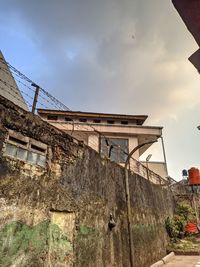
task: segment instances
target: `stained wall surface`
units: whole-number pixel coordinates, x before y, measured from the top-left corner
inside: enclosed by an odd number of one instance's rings
[[[127,213],[125,195],[124,168],[106,159],[102,159],[98,153],[85,145],[74,141],[71,137],[43,121],[37,116],[27,112],[15,106],[10,102],[0,97],[0,211],[0,266],[14,266],[18,267],[33,266],[65,266],[88,267],[130,267],[129,252],[129,244],[127,222]],[[165,219],[173,213],[173,199],[168,189],[153,184],[138,175],[129,175],[131,205],[131,226],[134,242],[134,267],[147,267],[165,255],[167,240],[164,224]],[[18,137],[25,137],[14,154],[12,146],[8,148],[8,142],[15,142]],[[111,231],[108,227],[110,213],[112,213],[116,225]],[[44,165],[34,158],[42,151],[46,158]],[[8,137],[15,132],[15,139]],[[36,149],[41,145],[40,151]],[[24,159],[18,159],[23,155]],[[22,146],[26,147],[24,152]]]

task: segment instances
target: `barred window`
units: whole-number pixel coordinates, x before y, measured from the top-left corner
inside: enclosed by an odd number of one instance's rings
[[[113,162],[114,161],[118,163],[125,163],[127,157],[128,151],[128,139],[116,138],[111,138],[101,137],[101,141],[100,146],[101,144],[100,150],[101,154],[105,156],[110,158]]]

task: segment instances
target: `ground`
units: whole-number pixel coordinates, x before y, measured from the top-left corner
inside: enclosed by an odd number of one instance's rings
[[[175,256],[172,261],[165,265],[163,266],[170,267],[199,267],[200,265],[200,256]]]
[[[192,235],[194,236],[190,236],[183,238],[185,239],[180,239],[175,242],[171,242],[171,243],[168,247],[169,252],[170,251],[173,251],[178,254],[187,255],[200,255],[200,238],[198,234],[198,236]]]

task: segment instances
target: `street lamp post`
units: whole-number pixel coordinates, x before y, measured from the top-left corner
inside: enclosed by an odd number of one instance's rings
[[[148,163],[150,159],[152,156],[152,154],[149,154],[146,159],[146,163],[147,173],[147,177],[149,181],[149,172]]]
[[[129,164],[130,159],[134,153],[136,151],[140,148],[148,144],[152,144],[158,141],[156,140],[152,140],[154,141],[148,141],[141,144],[137,146],[133,149],[132,150],[128,155],[125,164],[125,187],[126,199],[127,213],[128,231],[129,237],[130,259],[131,267],[135,266],[134,265],[134,255],[133,238],[131,228],[131,212],[130,197],[129,180],[128,172],[128,168],[127,168]]]

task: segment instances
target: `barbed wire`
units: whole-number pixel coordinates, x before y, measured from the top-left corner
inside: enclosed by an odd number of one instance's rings
[[[39,96],[45,101],[51,105],[53,105],[56,109],[60,108],[60,104],[58,107],[58,103],[57,100],[55,104],[54,99],[55,98],[51,98],[52,102],[47,98],[46,98],[40,94]],[[81,133],[77,133],[78,129],[80,132],[84,129],[86,131],[88,131],[88,128],[85,126],[76,124],[76,136],[79,136],[80,140],[82,136]],[[26,84],[15,78],[20,84],[24,86],[28,89],[35,93],[35,89],[34,91],[31,87]],[[88,124],[87,126],[88,126],[91,128],[90,130],[95,132],[102,136],[102,133],[98,132],[93,126]],[[16,88],[7,82],[4,82],[5,85],[9,86],[11,90],[15,90]],[[26,93],[20,88],[20,91],[30,99],[33,100],[33,97],[30,96]],[[99,145],[90,139],[90,144],[94,146],[92,147],[96,147]],[[38,103],[45,108],[47,109],[49,108],[39,101],[36,102]],[[42,92],[45,96],[49,96],[48,95],[45,90],[44,91],[43,89],[39,91]],[[19,77],[23,77],[24,80],[25,75],[19,75],[20,73],[18,70],[17,75]],[[9,71],[6,69],[2,69],[9,75],[10,75]],[[25,80],[30,82],[33,83],[29,78],[25,79]],[[73,119],[72,122],[73,123],[72,127],[75,128],[74,125],[75,123]],[[63,123],[58,123],[62,128],[63,128]],[[28,106],[31,107],[31,105],[27,100],[26,103],[28,103]],[[18,99],[22,104],[23,102],[22,100],[18,98]],[[74,130],[72,130],[71,134],[73,135]],[[115,144],[112,141],[113,145]],[[68,109],[69,111],[69,108]]]
[[[92,123],[83,124],[79,125],[72,117],[71,123],[58,121],[54,122],[54,126],[56,124],[61,126],[61,130],[69,132],[73,139],[79,142],[83,142],[83,129],[86,133],[89,131],[94,132],[99,137],[98,142],[90,138],[90,145],[96,148],[99,147],[99,142],[100,142],[99,138],[104,138],[108,142],[109,146],[118,147],[121,152],[127,157],[129,153],[126,151],[112,140],[101,132],[98,131]],[[35,94],[35,90],[29,85],[38,85],[34,82],[10,64],[0,59],[0,60],[6,67],[4,68],[0,67],[0,71],[2,71],[8,75],[12,74],[16,82],[28,90],[28,92],[24,92],[20,87],[19,89],[21,93],[31,100],[29,103],[26,98],[25,100],[26,104],[31,108],[33,103],[34,96],[30,95],[30,91]],[[39,94],[38,98],[37,103],[38,104],[46,109],[49,109],[48,105],[53,106],[53,107],[62,111],[72,111],[68,107],[53,96],[47,91],[39,86]],[[14,86],[5,81],[0,78],[0,82],[5,85],[4,88],[0,87],[0,89],[5,90],[9,94],[20,102],[24,104],[24,101],[18,97],[18,95]],[[135,164],[135,172],[142,173],[145,178],[147,172],[147,168],[142,163],[138,161],[133,157],[130,158]],[[166,182],[164,179],[152,171],[148,169],[149,177],[153,176],[154,178],[159,180],[159,184],[161,181]],[[69,126],[66,130],[66,124],[71,126],[71,131],[69,130]],[[9,70],[5,68],[9,67]],[[48,104],[46,105],[44,104],[44,102]]]
[[[31,100],[30,104],[25,97],[24,99],[26,103],[29,107],[32,107],[32,105],[34,97],[25,92],[20,88],[20,92],[25,96]],[[0,82],[6,86],[9,87],[10,90],[16,95],[18,95],[17,91],[18,92],[17,90],[16,92],[16,87],[15,87],[9,83],[4,81],[0,78]],[[38,101],[39,104],[46,109],[48,109],[48,106],[44,105],[42,102]],[[22,99],[18,98],[16,98],[19,102],[24,104],[24,101]],[[10,91],[6,90],[10,95],[14,96]],[[33,91],[35,94],[34,90]],[[2,89],[3,91],[3,88]]]
[[[56,105],[53,105],[57,108],[60,108],[60,103],[66,109],[63,109],[67,111],[71,111],[71,110],[59,101],[54,97],[50,95],[47,91],[40,87],[40,91],[45,95],[51,99]],[[23,80],[27,81],[32,84],[37,84],[23,74],[10,64],[7,61],[7,65],[16,73],[12,73],[14,74],[17,73],[17,76],[22,78]],[[90,126],[93,131],[99,135],[104,137],[105,139],[109,139],[101,133],[102,132],[97,131],[95,127],[91,124],[87,124],[87,126]],[[111,140],[109,140],[109,142],[112,144],[110,145],[118,146]],[[19,82],[24,85],[29,89],[33,90],[32,88],[26,85],[22,82]],[[50,102],[49,100],[45,98],[40,95],[40,97],[47,101],[49,104]],[[82,126],[83,129],[88,130],[86,127]],[[127,156],[128,153],[124,151],[123,151]],[[6,64],[5,62],[2,63]],[[74,120],[73,121],[74,123]]]
[[[0,89],[3,91],[5,91],[15,99],[23,104],[25,104],[24,101],[21,100],[21,98],[19,98],[17,93],[12,94],[8,89],[8,88],[0,86]],[[28,103],[26,103],[27,105],[31,107],[32,106]]]
[[[0,60],[4,65],[9,67],[10,70],[13,75],[17,75],[20,78],[26,81],[32,85],[34,84],[36,85],[38,84],[34,82],[29,78],[25,75],[23,74],[9,63],[10,62],[5,61],[2,59],[0,59]],[[71,110],[68,107],[57,99],[47,91],[41,87],[40,86],[40,91],[41,91],[49,98],[55,103],[59,106],[64,110]],[[6,70],[7,72],[9,71],[7,70]]]
[[[20,91],[16,91],[16,87],[15,87],[9,83],[5,81],[0,78],[0,82],[4,85],[4,89],[2,88],[3,91],[5,89],[7,92],[8,93],[13,96],[13,94],[15,94],[14,99],[16,99],[21,103],[25,104],[25,102],[28,106],[32,106],[33,97],[28,94],[21,89]],[[24,97],[25,98],[20,98],[18,97],[22,95],[20,94],[22,94],[30,99],[31,100],[30,104],[29,101]],[[8,89],[9,87],[9,91]]]
[[[51,106],[57,108],[55,109],[59,109],[61,108],[60,105],[59,105],[53,101],[46,97],[46,98],[41,95],[41,93],[45,95],[46,96],[45,92],[42,89],[40,92],[40,98],[41,98],[45,101]],[[35,90],[26,84],[15,77],[14,80],[21,85],[35,94]],[[10,75],[10,74],[8,70],[4,68],[0,67],[0,70],[7,74],[9,77]],[[33,100],[33,97],[30,97],[29,94],[24,92],[21,88],[21,87],[19,88],[23,95],[25,95],[31,99]],[[41,106],[46,108],[46,109],[50,108],[46,105],[45,105],[39,101],[37,101]],[[7,82],[6,82],[11,88],[15,90],[17,88],[15,87]],[[10,72],[13,74],[16,74],[14,73]],[[16,76],[20,77],[19,75]],[[27,100],[26,102],[28,102]]]

